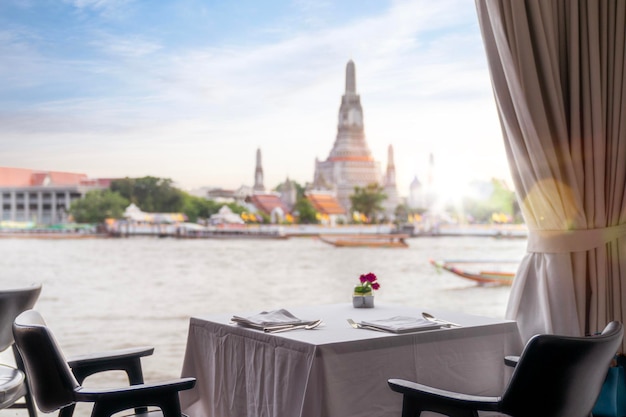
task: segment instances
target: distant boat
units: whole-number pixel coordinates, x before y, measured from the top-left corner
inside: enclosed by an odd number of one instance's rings
[[[351,234],[349,235],[336,234],[332,235],[319,235],[319,239],[326,243],[339,247],[374,247],[397,248],[405,248],[409,246],[406,240],[410,235],[404,234]]]
[[[516,268],[520,261],[500,260],[443,260],[439,261],[430,259],[429,262],[439,270],[445,270],[463,278],[476,282],[480,285],[512,285]]]

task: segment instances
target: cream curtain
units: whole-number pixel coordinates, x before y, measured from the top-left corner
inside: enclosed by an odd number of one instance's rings
[[[517,272],[507,309],[507,317],[517,320],[522,335],[526,340],[535,333],[588,334],[601,330],[609,320],[626,321],[626,312],[623,307],[626,289],[626,0],[476,0],[477,9],[510,166],[521,207],[529,230],[528,251]]]

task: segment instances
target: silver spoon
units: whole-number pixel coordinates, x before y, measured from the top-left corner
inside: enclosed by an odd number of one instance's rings
[[[437,318],[430,314],[425,312],[422,312],[422,316],[427,320],[438,323],[444,323],[449,325],[450,326],[458,327],[462,327],[461,325],[445,320]]]
[[[276,333],[288,331],[292,330],[301,329],[310,330],[315,328],[322,324],[322,320],[320,319],[306,325],[299,325],[274,329],[269,329],[265,331],[271,333]]]

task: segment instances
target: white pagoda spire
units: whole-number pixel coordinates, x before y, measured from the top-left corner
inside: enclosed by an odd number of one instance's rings
[[[396,172],[395,168],[394,157],[393,146],[389,144],[388,149],[388,159],[386,175],[385,180],[385,186],[390,187],[396,187]]]
[[[384,191],[387,197],[383,204],[386,216],[390,219],[395,219],[395,211],[399,203],[399,197],[396,184],[396,172],[394,158],[393,145],[388,145],[388,154],[387,169],[384,181]]]

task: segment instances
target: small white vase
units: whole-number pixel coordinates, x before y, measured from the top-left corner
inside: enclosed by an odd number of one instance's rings
[[[372,295],[353,295],[353,307],[356,308],[373,308],[374,306],[374,296]]]

